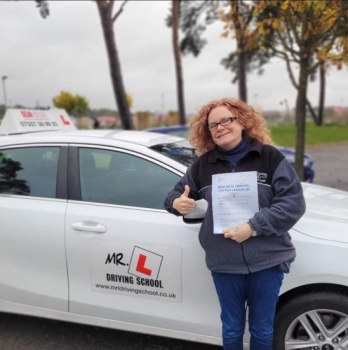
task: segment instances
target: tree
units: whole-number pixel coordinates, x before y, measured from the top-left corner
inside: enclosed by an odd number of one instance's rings
[[[48,16],[49,16],[49,9],[48,2],[45,0],[37,0],[35,1],[42,17],[45,18]]]
[[[276,55],[285,61],[291,81],[297,89],[297,94],[295,115],[297,128],[295,168],[299,177],[303,181],[303,160],[305,145],[306,105],[308,104],[307,93],[308,82],[311,75],[319,68],[323,71],[326,65],[335,65],[340,69],[342,65],[348,58],[348,2],[337,0],[326,1],[322,0],[316,1],[300,1],[288,0],[284,1],[264,0],[255,2],[255,11],[259,16],[257,24],[259,33],[266,38],[271,32],[276,40],[269,41],[265,39],[264,45]],[[297,82],[292,71],[291,64],[297,65],[299,73]]]
[[[270,59],[269,52],[260,49],[260,46],[257,40],[257,31],[252,31],[252,26],[254,19],[254,8],[250,1],[234,0],[223,1],[207,0],[203,1],[183,1],[180,13],[180,27],[184,34],[180,47],[183,54],[191,53],[197,57],[207,42],[202,36],[206,26],[219,19],[223,20],[226,24],[223,36],[228,36],[228,30],[232,30],[237,43],[237,49],[220,62],[225,68],[231,70],[235,75],[231,83],[238,83],[239,99],[247,102],[247,73],[252,71],[257,68],[260,75],[263,71],[260,67]],[[168,16],[167,25],[172,25],[172,17]],[[199,20],[205,15],[204,24]]]
[[[229,10],[225,13],[221,13],[221,18],[226,24],[223,36],[227,37],[228,33],[228,30],[232,30],[237,43],[237,51],[230,53],[228,57],[223,59],[221,63],[225,66],[226,69],[230,69],[236,74],[232,82],[238,82],[239,94],[239,99],[247,103],[247,72],[250,72],[257,68],[260,75],[263,71],[260,67],[269,61],[270,56],[269,52],[265,50],[261,50],[261,45],[258,39],[258,33],[253,25],[254,19],[254,3],[249,1],[235,0],[228,0]]]
[[[98,0],[96,2],[100,17],[106,46],[108,55],[109,66],[114,93],[121,119],[122,125],[124,129],[134,129],[134,127],[129,107],[127,101],[118,53],[113,26],[114,23],[122,12],[127,0],[123,2],[117,13],[113,14],[114,0]]]
[[[175,63],[176,77],[177,93],[179,116],[180,124],[185,126],[186,122],[186,118],[184,96],[184,89],[183,78],[181,57],[179,41],[179,28],[180,10],[181,0],[172,0],[172,40],[173,48]]]
[[[269,53],[259,51],[251,47],[245,47],[243,55],[244,57],[244,65],[239,65],[240,56],[237,51],[232,52],[226,57],[221,60],[221,64],[223,65],[225,69],[229,70],[235,74],[232,79],[232,83],[236,83],[239,81],[239,77],[242,76],[244,80],[239,86],[239,98],[242,94],[241,91],[244,91],[245,95],[245,100],[248,101],[247,78],[247,74],[256,71],[260,76],[264,71],[263,66],[269,61],[270,57]],[[242,66],[245,71],[241,74]]]
[[[0,152],[1,165],[0,170],[0,188],[2,193],[25,194],[30,194],[30,188],[28,185],[26,180],[17,179],[17,172],[23,169],[20,162],[12,160],[11,158],[7,158],[4,154]]]
[[[115,0],[99,0],[96,1],[101,21],[107,51],[111,77],[114,94],[121,119],[122,125],[124,129],[134,129],[134,127],[125,91],[119,58],[114,34],[113,25],[116,20],[123,11],[123,9],[128,0],[124,1],[118,11],[113,15],[113,9]],[[37,6],[40,10],[40,13],[44,19],[49,15],[48,1],[44,0],[36,0]]]
[[[52,101],[55,107],[65,109],[68,114],[76,116],[82,116],[87,111],[88,107],[88,103],[87,99],[77,94],[75,95],[65,91],[62,91],[61,93],[53,98]]]
[[[36,5],[39,9],[40,14],[43,18],[47,18],[49,15],[49,10],[48,1],[46,0],[35,0],[36,4]]]
[[[239,97],[242,101],[247,102],[247,94],[246,71],[246,57],[247,45],[248,27],[252,18],[252,14],[253,8],[249,9],[250,6],[239,0],[230,0],[230,7],[229,16],[231,20],[230,23],[233,24],[232,29],[234,29],[235,37],[237,44],[237,50],[235,56],[237,59],[236,70],[237,68],[237,78],[239,90]],[[242,10],[242,6],[244,7],[244,11]]]
[[[319,65],[319,80],[320,84],[319,95],[319,101],[318,108],[317,123],[316,121],[317,126],[322,126],[323,124],[323,118],[325,99],[326,78],[326,72],[325,61],[321,60],[319,60],[320,64]]]
[[[130,110],[133,106],[133,98],[131,94],[127,93],[126,92],[126,96],[127,104]]]

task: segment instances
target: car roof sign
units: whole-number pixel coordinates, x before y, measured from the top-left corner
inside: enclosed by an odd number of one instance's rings
[[[7,110],[0,126],[0,134],[13,134],[33,132],[49,131],[76,130],[75,126],[67,114],[64,109],[37,110],[19,109],[7,109]]]

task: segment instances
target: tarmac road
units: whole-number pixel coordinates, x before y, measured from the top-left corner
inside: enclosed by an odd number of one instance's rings
[[[73,324],[31,317],[7,314],[0,314],[0,349],[3,350],[203,350],[221,350],[221,347],[182,341],[133,333],[77,324]]]
[[[7,350],[128,350],[221,350],[221,347],[164,338],[94,327],[48,320],[30,317],[7,314],[0,314],[0,350]],[[342,145],[314,147],[307,147],[306,152],[314,157],[316,174],[314,183],[348,191],[348,144]]]
[[[343,190],[348,191],[348,144],[339,144],[341,145],[308,147],[306,149],[306,153],[310,154],[315,160],[315,172],[314,183]]]

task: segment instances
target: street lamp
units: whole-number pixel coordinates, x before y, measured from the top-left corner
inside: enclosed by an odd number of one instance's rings
[[[289,109],[288,100],[285,98],[284,100],[280,101],[280,105],[282,105],[284,102],[286,112],[286,116],[285,119],[287,122],[290,120],[290,113]]]
[[[6,90],[6,86],[5,81],[8,77],[6,76],[2,76],[3,91],[4,99],[4,104],[6,109],[7,103]]]
[[[162,112],[161,110],[162,114],[162,118],[163,118],[165,111],[165,93],[162,93],[161,96],[161,106]]]

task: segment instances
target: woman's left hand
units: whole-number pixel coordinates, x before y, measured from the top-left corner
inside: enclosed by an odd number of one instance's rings
[[[246,240],[250,238],[251,236],[252,231],[250,226],[247,222],[246,224],[244,224],[233,227],[223,230],[224,236],[226,238],[232,239],[233,240],[239,243],[241,243]]]

